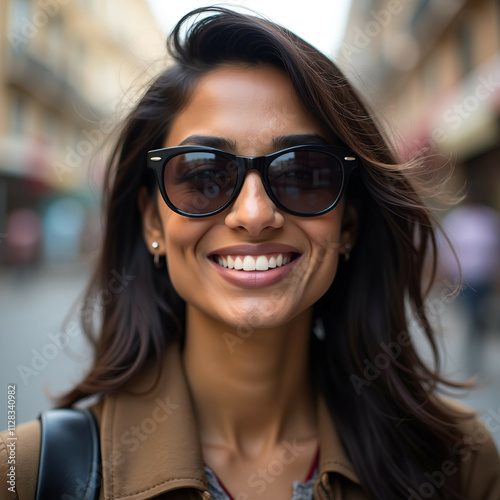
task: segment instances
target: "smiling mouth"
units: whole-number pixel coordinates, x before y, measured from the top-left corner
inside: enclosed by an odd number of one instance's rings
[[[256,255],[234,256],[228,255],[224,256],[220,255],[215,255],[211,258],[220,266],[229,269],[233,269],[239,271],[266,271],[270,269],[279,268],[288,264],[292,261],[298,258],[299,254],[293,253],[277,253],[279,254],[267,255]]]

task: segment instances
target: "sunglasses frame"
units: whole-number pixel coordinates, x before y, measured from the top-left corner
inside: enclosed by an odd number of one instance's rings
[[[155,172],[160,192],[167,206],[176,213],[187,217],[198,218],[211,216],[222,212],[233,203],[241,191],[247,172],[251,170],[257,170],[260,174],[263,185],[268,196],[278,208],[291,215],[302,217],[315,217],[326,213],[333,209],[340,201],[346,189],[351,172],[358,166],[358,158],[352,150],[346,147],[325,145],[300,145],[287,148],[265,156],[250,157],[236,155],[214,148],[203,146],[188,145],[184,146],[177,146],[152,150],[148,152],[147,166]],[[269,166],[276,158],[287,153],[303,150],[317,151],[329,154],[339,162],[342,168],[342,185],[336,198],[330,206],[318,212],[307,214],[294,211],[287,208],[277,199],[273,192],[267,175]],[[193,153],[196,152],[209,152],[220,155],[237,165],[237,181],[233,193],[225,204],[217,210],[205,213],[197,214],[188,213],[177,208],[169,199],[164,184],[164,170],[168,161],[175,156],[186,153]]]

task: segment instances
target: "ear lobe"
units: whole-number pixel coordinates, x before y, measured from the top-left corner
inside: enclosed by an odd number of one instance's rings
[[[351,202],[345,205],[343,213],[342,220],[340,243],[340,253],[344,254],[346,243],[352,249],[355,243],[357,235],[358,225],[358,218],[359,220],[358,212],[356,208]]]
[[[138,206],[142,219],[142,231],[145,242],[148,249],[152,254],[160,252],[160,254],[163,240],[163,230],[160,217],[156,205],[155,200],[150,197],[145,186],[144,186],[139,190],[138,201]],[[154,240],[160,243],[160,247],[154,253],[151,245]]]

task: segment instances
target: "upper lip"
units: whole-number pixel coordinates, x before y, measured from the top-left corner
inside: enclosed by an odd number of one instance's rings
[[[295,247],[286,244],[274,243],[265,243],[263,244],[243,244],[224,247],[211,252],[210,252],[209,256],[216,255],[260,255],[276,253],[294,253],[301,254],[302,252]]]

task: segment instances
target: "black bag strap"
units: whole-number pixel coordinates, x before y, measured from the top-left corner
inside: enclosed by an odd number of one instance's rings
[[[41,446],[36,500],[98,500],[101,481],[101,464],[98,426],[94,416],[90,410],[64,409],[57,409],[44,412],[40,415],[41,425]]]

